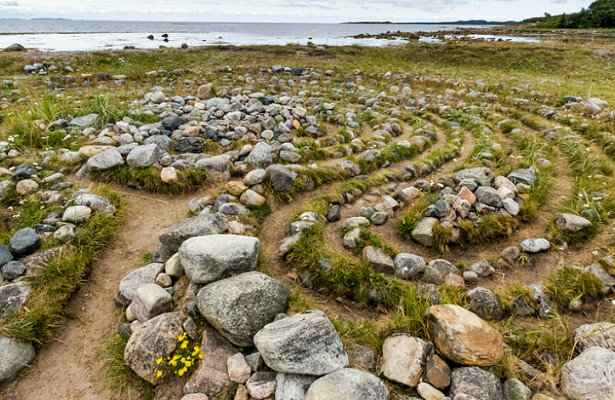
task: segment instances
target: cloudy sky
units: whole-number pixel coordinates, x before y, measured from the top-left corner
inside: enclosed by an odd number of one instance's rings
[[[548,12],[552,14],[577,11],[590,4],[592,0],[383,0],[337,0],[333,1],[311,0],[0,0],[0,18],[37,18],[44,17],[99,20],[213,21],[230,22],[333,22],[356,21],[447,21],[465,19],[510,20],[518,20]]]

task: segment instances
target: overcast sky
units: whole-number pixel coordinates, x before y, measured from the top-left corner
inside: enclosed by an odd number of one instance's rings
[[[533,16],[538,16],[548,12],[552,14],[577,11],[589,5],[592,1],[574,0],[387,0],[383,1],[369,0],[336,0],[332,1],[312,0],[0,0],[0,18],[36,18],[45,17],[98,20],[212,21],[235,22],[333,22],[356,21],[446,21],[466,19],[505,20],[518,20]]]

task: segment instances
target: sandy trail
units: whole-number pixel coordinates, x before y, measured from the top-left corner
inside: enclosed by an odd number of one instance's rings
[[[105,379],[106,367],[105,362],[99,359],[99,354],[105,340],[115,333],[121,317],[113,301],[120,281],[128,272],[140,266],[142,253],[146,250],[155,250],[158,240],[158,232],[186,216],[188,200],[195,194],[170,197],[133,191],[119,187],[115,189],[123,195],[126,203],[125,212],[125,222],[120,226],[113,242],[103,253],[100,259],[93,264],[90,276],[85,284],[75,295],[66,310],[67,317],[62,326],[57,329],[55,338],[42,347],[34,364],[22,374],[20,378],[0,392],[0,398],[6,400],[112,400],[125,398],[108,388]]]

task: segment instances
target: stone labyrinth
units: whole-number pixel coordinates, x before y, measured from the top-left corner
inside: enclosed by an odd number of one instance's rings
[[[136,375],[175,399],[178,380],[187,398],[348,400],[415,399],[491,400],[568,398],[599,400],[615,399],[615,328],[597,309],[612,307],[615,261],[609,254],[615,210],[614,182],[615,139],[608,126],[615,114],[598,98],[555,97],[532,88],[393,73],[376,75],[275,66],[245,74],[223,69],[222,81],[192,87],[193,96],[181,96],[157,86],[131,105],[135,116],[96,128],[97,115],[53,121],[45,130],[65,133],[81,147],[41,153],[37,162],[23,163],[1,171],[0,196],[56,205],[54,212],[16,232],[0,250],[0,316],[19,314],[36,282],[39,260],[76,243],[89,220],[113,215],[119,203],[87,189],[92,182],[107,183],[111,191],[138,190],[164,198],[171,194],[198,192],[185,206],[185,218],[160,232],[140,232],[160,236],[152,257],[119,281],[115,304],[124,311],[117,321],[120,336],[127,340],[123,361]],[[0,381],[9,381],[45,347],[35,347],[4,331],[0,341]],[[567,360],[550,346],[531,347],[541,340],[530,332],[559,330],[563,316],[569,317],[574,344]],[[20,157],[10,142],[1,143],[7,159]],[[165,72],[166,83],[183,80],[181,76]],[[109,85],[124,83],[122,77],[112,77]],[[138,122],[143,115],[158,122]]]

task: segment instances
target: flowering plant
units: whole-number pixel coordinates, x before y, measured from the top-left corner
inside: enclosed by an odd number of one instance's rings
[[[181,335],[177,337],[178,345],[172,355],[165,359],[161,358],[157,359],[158,369],[156,376],[160,379],[166,372],[181,376],[192,373],[204,356],[202,351],[199,346],[191,346],[186,334],[185,332]]]

